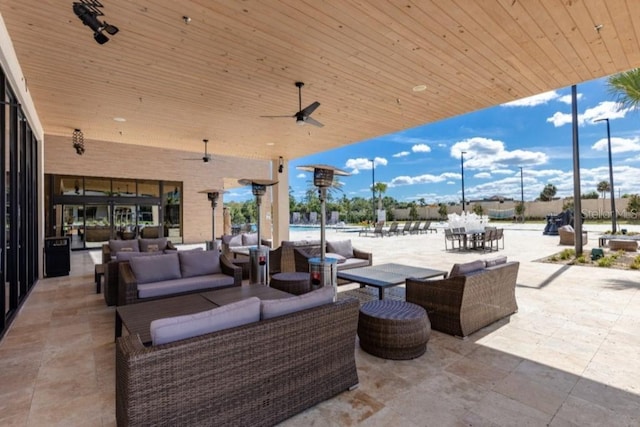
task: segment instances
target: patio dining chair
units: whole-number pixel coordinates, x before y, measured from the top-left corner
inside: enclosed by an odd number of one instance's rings
[[[461,237],[453,234],[453,230],[451,229],[447,228],[443,231],[445,231],[445,251],[448,250],[448,246],[447,242],[451,242],[451,250],[456,249],[455,246],[456,241],[458,244],[458,250],[462,249],[461,248]]]
[[[496,233],[495,234],[494,239],[496,246],[496,251],[500,249],[504,249],[504,230],[505,229],[501,228],[500,229],[496,229]],[[502,242],[502,246],[503,247],[499,248],[499,244],[501,240]]]

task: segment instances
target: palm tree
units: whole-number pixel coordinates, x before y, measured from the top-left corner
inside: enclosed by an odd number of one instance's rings
[[[373,187],[373,191],[378,194],[378,210],[382,210],[382,194],[385,193],[388,187],[386,183],[381,182],[377,182]]]
[[[609,182],[605,180],[602,181],[597,184],[597,191],[601,193],[604,200],[605,197],[606,199],[606,193],[608,190],[609,192],[611,188]]]
[[[611,76],[608,80],[609,92],[615,97],[617,102],[621,104],[621,108],[627,108],[638,109],[640,106],[640,68],[636,68],[628,71]]]

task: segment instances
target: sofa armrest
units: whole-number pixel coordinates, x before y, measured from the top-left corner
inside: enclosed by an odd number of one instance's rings
[[[108,243],[102,245],[102,264],[106,264],[112,260],[110,247]]]
[[[119,274],[118,293],[118,305],[125,305],[137,302],[138,297],[137,280],[131,268],[130,263],[127,261],[118,263]]]
[[[226,255],[222,254],[220,256],[220,264],[222,272],[227,275],[234,277],[234,286],[242,286],[242,267],[234,265],[228,258]]]
[[[166,250],[178,250],[170,240],[167,241],[167,245],[165,249]]]
[[[368,265],[372,265],[372,253],[359,250],[355,248],[353,248],[353,257],[356,258],[361,259],[368,260]]]

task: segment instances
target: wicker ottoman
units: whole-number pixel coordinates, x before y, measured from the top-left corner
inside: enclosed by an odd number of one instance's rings
[[[282,291],[296,295],[300,295],[311,291],[310,281],[310,274],[302,272],[284,272],[275,274],[272,276],[270,281],[269,286]]]
[[[638,246],[638,242],[634,240],[611,239],[609,242],[609,249],[613,251],[621,250],[633,252],[637,250]]]
[[[431,325],[425,309],[415,304],[396,300],[376,300],[365,303],[360,307],[358,326],[358,335],[361,349],[376,356],[387,359],[401,360],[412,359],[420,356],[425,353],[427,343],[431,333]]]

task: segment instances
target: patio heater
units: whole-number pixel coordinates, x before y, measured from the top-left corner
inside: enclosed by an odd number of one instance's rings
[[[326,219],[326,196],[327,188],[333,185],[334,175],[349,176],[349,173],[331,166],[325,165],[306,165],[302,166],[298,166],[297,169],[307,171],[312,171],[314,175],[314,184],[319,190],[319,196],[321,204],[321,228],[321,250],[319,258],[309,258],[311,285],[313,289],[325,286],[332,286],[334,290],[334,302],[337,298],[337,260],[332,258],[326,258],[326,241],[325,237]]]
[[[269,246],[262,246],[261,231],[261,205],[262,197],[266,192],[266,187],[274,185],[279,181],[270,180],[250,179],[241,179],[237,181],[241,185],[252,185],[252,194],[256,197],[257,217],[257,246],[249,248],[250,266],[250,284],[260,284],[267,285],[268,281],[268,266]]]
[[[219,248],[216,243],[215,234],[215,210],[217,206],[220,193],[221,195],[225,191],[218,189],[209,189],[198,192],[203,194],[207,194],[208,199],[211,203],[212,211],[212,237],[211,241],[205,241],[207,250],[215,250]]]

